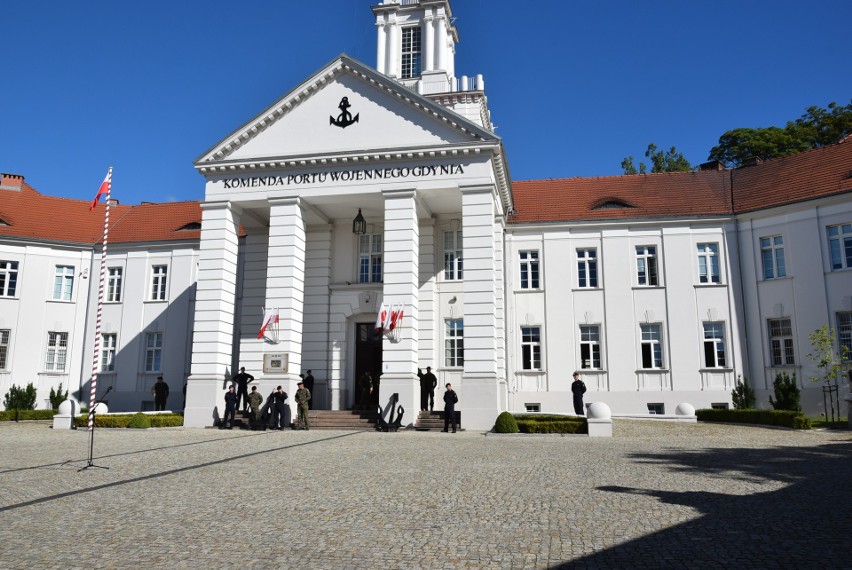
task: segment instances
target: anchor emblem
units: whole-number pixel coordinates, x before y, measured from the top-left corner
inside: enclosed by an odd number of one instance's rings
[[[356,114],[353,118],[348,109],[351,105],[348,101],[348,97],[343,97],[338,107],[342,111],[335,120],[334,116],[330,116],[330,124],[344,129],[354,123],[359,122],[359,114]]]

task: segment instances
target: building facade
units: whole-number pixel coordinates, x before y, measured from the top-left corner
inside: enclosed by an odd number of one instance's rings
[[[809,414],[823,410],[821,385],[813,384],[808,333],[826,322],[838,329],[838,343],[849,342],[852,281],[852,141],[731,171],[707,164],[697,172],[511,182],[503,141],[494,134],[482,76],[457,76],[453,59],[459,35],[447,0],[386,2],[373,7],[377,28],[377,65],[374,69],[342,54],[201,155],[194,164],[207,183],[201,203],[117,206],[111,230],[98,382],[114,388],[109,401],[112,411],[149,409],[151,383],[162,373],[172,389],[168,408],[184,408],[186,426],[213,426],[223,405],[223,392],[240,365],[258,377],[263,394],[280,384],[292,395],[301,372],[313,371],[315,408],[348,409],[359,405],[364,372],[380,378],[379,405],[403,405],[410,424],[419,405],[418,369],[434,368],[441,387],[449,381],[458,390],[464,426],[488,430],[501,410],[569,413],[571,372],[580,370],[589,388],[585,401],[605,401],[616,414],[672,413],[681,401],[698,407],[729,406],[737,377],[747,377],[765,408],[777,372],[796,373]],[[4,175],[0,199],[0,391],[38,379],[40,405],[56,384],[85,392],[91,377],[98,286],[90,276],[100,272],[99,215],[82,202],[42,196],[18,176]],[[405,310],[397,343],[373,331],[381,307],[392,304]],[[27,212],[30,208],[61,207],[70,223],[47,232]],[[281,322],[259,335],[265,310],[277,310]]]

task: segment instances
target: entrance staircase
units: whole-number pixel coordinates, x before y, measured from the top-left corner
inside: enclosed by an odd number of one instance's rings
[[[420,411],[415,422],[415,429],[418,431],[441,431],[444,427],[444,411]],[[461,415],[459,411],[456,411],[458,424],[457,429],[461,430]]]
[[[367,411],[353,411],[309,410],[308,415],[310,429],[375,431],[376,427],[376,419],[375,414]],[[234,428],[239,429],[250,429],[250,421],[248,412],[237,411],[235,415]]]

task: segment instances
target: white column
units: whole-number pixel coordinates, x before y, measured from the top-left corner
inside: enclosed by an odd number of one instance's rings
[[[436,70],[447,71],[447,27],[446,18],[444,15],[440,15],[435,18],[436,33],[435,46]]]
[[[397,78],[401,76],[400,63],[401,42],[400,29],[394,20],[387,27],[388,32],[386,52],[387,56],[386,71],[386,75]]]
[[[213,425],[216,420],[224,414],[224,390],[233,373],[231,369],[238,246],[237,230],[239,222],[238,208],[226,201],[202,203],[202,222],[192,347],[191,375],[188,379],[184,425],[188,427],[204,427]]]
[[[377,28],[377,48],[376,63],[377,71],[384,74],[387,72],[387,31],[384,22],[377,22],[376,26]]]
[[[435,257],[438,253],[435,241],[435,218],[429,218],[421,221],[419,232],[419,241],[420,251],[419,268],[420,280],[418,318],[419,332],[418,367],[425,370],[425,366],[438,367],[438,352],[436,351],[440,333],[436,320],[438,310],[436,296],[436,276],[440,270],[439,266],[440,260]]]
[[[270,198],[270,219],[267,278],[266,285],[266,308],[279,308],[280,320],[279,344],[268,346],[267,351],[287,354],[288,366],[285,374],[269,375],[268,380],[276,379],[277,384],[281,384],[290,397],[288,403],[295,415],[295,402],[294,398],[302,362],[302,344],[305,268],[305,226],[300,198]]]
[[[424,18],[423,25],[423,29],[424,41],[421,47],[423,55],[423,71],[432,71],[434,68],[435,55],[434,48],[434,31],[433,18],[430,13],[432,10],[427,8],[427,14]]]
[[[331,361],[329,334],[330,289],[332,269],[333,224],[311,226],[307,231],[305,291],[305,314],[303,330],[302,355],[302,370],[311,369],[315,378],[313,398],[313,409],[331,409]]]
[[[419,386],[416,372],[418,357],[419,317],[418,309],[419,287],[419,229],[414,190],[384,191],[385,209],[383,267],[383,304],[404,304],[404,320],[400,335],[400,343],[393,343],[385,339],[383,345],[383,373],[381,377],[380,404],[385,407],[385,418],[389,419],[392,394],[399,394],[397,405],[402,405],[405,411],[403,425],[413,425],[419,408]]]
[[[492,427],[499,412],[498,385],[497,371],[498,367],[498,289],[496,283],[495,265],[498,258],[495,244],[494,221],[496,212],[494,187],[490,186],[461,187],[462,197],[464,280],[464,370],[459,395],[459,404],[457,409],[461,410],[462,424],[466,429],[487,430]]]

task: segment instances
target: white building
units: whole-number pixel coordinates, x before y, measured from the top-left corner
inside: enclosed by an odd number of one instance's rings
[[[570,373],[582,369],[589,390],[585,401],[604,401],[617,413],[671,413],[681,401],[700,407],[727,405],[737,376],[748,377],[765,408],[776,372],[797,373],[807,413],[822,410],[822,387],[811,383],[808,333],[826,321],[839,329],[843,343],[852,337],[852,200],[852,141],[731,171],[710,165],[691,173],[511,182],[502,140],[493,133],[482,76],[456,76],[453,58],[458,37],[448,0],[374,5],[378,33],[376,70],[341,55],[200,156],[194,164],[207,181],[202,203],[118,206],[110,234],[108,299],[103,314],[100,384],[115,386],[109,402],[112,410],[150,407],[150,385],[161,372],[172,388],[169,407],[182,405],[181,386],[187,382],[186,426],[211,426],[223,404],[223,390],[238,365],[259,376],[262,393],[280,384],[292,394],[300,372],[313,370],[315,408],[348,409],[356,403],[363,372],[381,373],[380,403],[386,408],[394,394],[407,411],[419,409],[418,368],[434,367],[441,386],[450,381],[459,392],[464,425],[488,430],[501,410],[570,413]],[[41,196],[16,176],[4,175],[0,196],[0,391],[38,379],[40,405],[55,384],[85,389],[91,375],[97,282],[85,277],[99,273],[101,206],[89,215],[87,203]],[[398,344],[377,336],[372,330],[382,302],[403,305],[405,315]],[[61,228],[43,229],[27,210],[49,204],[70,221]],[[280,310],[280,329],[258,338],[264,307]],[[353,234],[353,218],[360,213],[367,223],[363,233]]]

